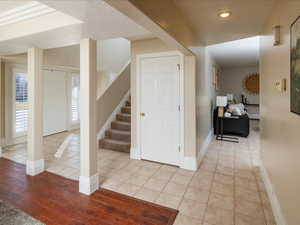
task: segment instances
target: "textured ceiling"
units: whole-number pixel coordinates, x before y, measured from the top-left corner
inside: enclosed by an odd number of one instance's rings
[[[209,45],[229,41],[236,40],[248,37],[259,35],[263,28],[273,8],[274,0],[253,0],[249,1],[243,0],[174,0],[175,4],[180,10],[182,14],[193,30],[197,40],[205,45]],[[232,12],[232,16],[226,19],[221,19],[218,15],[218,13],[223,10],[229,10]]]

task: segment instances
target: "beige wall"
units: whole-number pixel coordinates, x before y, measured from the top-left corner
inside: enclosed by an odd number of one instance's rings
[[[74,46],[70,46],[59,48],[50,49],[44,50],[44,65],[50,65],[61,66],[78,68],[79,70],[80,58],[80,52],[79,45],[72,45]],[[21,54],[2,57],[5,59],[5,62],[12,63],[22,64],[26,64],[27,66],[27,53],[23,53],[25,54]]]
[[[269,176],[280,204],[287,225],[299,225],[300,221],[300,213],[299,215],[300,201],[299,193],[300,187],[300,144],[299,140],[300,134],[300,116],[290,112],[290,40],[289,29],[291,24],[300,14],[300,0],[286,0],[284,1],[278,1],[275,7],[271,17],[260,40],[261,50],[260,68],[261,80],[261,138],[262,160]],[[275,25],[281,25],[282,39],[282,45],[274,47],[273,42],[272,27]],[[276,91],[273,85],[276,79],[287,78],[287,91],[283,93]]]
[[[13,139],[13,130],[12,125],[13,115],[12,108],[13,110],[13,105],[11,100],[13,96],[12,86],[13,78],[12,73],[13,75],[12,67],[8,65],[10,64],[5,63],[4,72],[4,78],[5,86],[4,90],[5,96],[5,107],[3,115],[4,119],[3,129],[4,129],[5,144],[11,144],[11,140]]]
[[[98,70],[97,75],[97,96],[99,97],[106,89],[109,84],[110,86],[110,79],[117,77],[119,73],[130,59],[130,42],[125,39],[120,38],[116,39],[112,39],[103,41],[97,41],[98,46],[97,51],[97,66]],[[79,44],[70,46],[59,48],[48,49],[44,51],[44,65],[50,66],[54,66],[71,67],[79,70],[80,58],[80,53]],[[19,64],[27,65],[27,54],[17,54],[19,55],[5,56],[4,58],[6,63]],[[114,50],[115,46],[118,48]]]
[[[0,145],[0,147],[2,143],[2,139],[4,136],[4,124],[5,116],[4,118],[5,102],[5,94],[4,90],[5,84],[5,76],[4,78],[5,70],[5,64],[3,61],[2,63],[0,58]]]
[[[136,58],[138,54],[156,53],[161,52],[174,51],[174,49],[171,49],[160,40],[158,39],[148,39],[150,40],[136,41],[131,42],[131,93],[132,109],[131,132],[131,144],[132,148],[136,148],[137,138],[137,116],[136,111],[137,107],[136,96],[136,78],[139,74],[136,74]],[[185,130],[187,130],[185,137],[185,157],[196,157],[195,142],[196,144],[195,135],[195,127],[194,129],[195,121],[195,102],[191,99],[195,98],[195,90],[193,90],[195,75],[193,71],[192,65],[190,69],[185,71],[186,73],[188,72],[190,74],[184,74],[185,90],[184,94],[185,96],[185,112]],[[189,65],[194,64],[191,62],[194,59],[185,57],[185,62]]]
[[[12,125],[11,127],[13,114],[12,111],[12,82],[13,68],[20,68],[23,70],[27,70],[27,54],[19,54],[17,55],[7,56],[3,57],[5,68],[3,75],[5,78],[5,86],[3,83],[5,94],[5,113],[1,113],[4,119],[4,123],[1,124],[2,129],[5,136],[5,140],[8,145],[24,141],[24,138],[13,138]],[[74,45],[72,46],[64,47],[62,48],[48,49],[44,51],[44,64],[50,67],[55,66],[61,66],[63,71],[70,72],[79,71],[80,57],[80,52],[79,45]],[[107,88],[107,86],[111,84],[110,76],[110,72],[97,72],[97,95],[98,99],[104,93]],[[115,110],[109,106],[115,105],[115,101],[112,101],[106,109],[100,109],[101,113],[105,113],[99,119],[108,118],[106,113]],[[122,62],[118,62],[124,64],[128,62],[128,58],[124,56]],[[107,59],[100,63],[102,65],[110,60],[114,60],[111,58]],[[103,43],[106,45],[106,54],[109,47],[112,47],[112,45],[107,45],[107,43]],[[118,93],[113,99],[117,99],[117,95],[122,92],[122,86]],[[129,50],[123,46],[125,51],[128,52]],[[128,89],[125,84],[124,88]],[[117,74],[112,78],[116,78]],[[100,120],[99,124],[102,124],[102,122]],[[99,45],[103,47],[103,44]],[[115,68],[116,64],[113,65]],[[119,50],[117,56],[120,52]],[[111,69],[113,67],[110,65]],[[119,67],[116,69],[119,70]],[[123,67],[124,65],[120,66]],[[108,68],[109,66],[105,67]],[[128,80],[129,83],[129,77]]]
[[[207,48],[199,46],[201,47],[195,47],[191,49],[196,56],[197,61],[196,74],[196,118],[197,128],[196,126],[197,134],[197,154],[204,154],[207,146],[212,137],[211,135],[213,126],[212,123],[212,116],[215,103],[215,91],[213,85],[213,76],[214,68],[216,65]]]
[[[225,95],[229,93],[235,94],[234,95],[235,99],[239,101],[240,103],[241,99],[241,94],[244,94],[247,98],[248,102],[252,104],[259,104],[259,95],[252,95],[247,93],[244,88],[244,80],[251,74],[260,72],[259,71],[259,67],[257,66],[251,67],[246,67],[228,68],[222,69],[220,75],[220,88],[218,91],[219,94]]]
[[[257,66],[254,66],[250,67],[246,67],[228,68],[222,69],[220,75],[220,89],[218,90],[218,94],[221,95],[225,95],[230,93],[234,94],[234,98],[239,102],[241,102],[241,94],[242,94],[247,98],[247,102],[251,104],[259,104],[259,95],[254,95],[249,93],[245,91],[244,86],[244,80],[251,74],[260,72],[259,71],[259,67]],[[259,114],[259,107],[254,106],[250,107],[250,105],[247,109],[248,113],[253,114]]]
[[[193,45],[195,40],[194,34],[186,19],[182,16],[181,12],[178,8],[173,0],[153,0],[149,1],[133,0],[128,0],[136,6],[140,10],[152,20],[163,28],[165,32],[169,33],[172,37],[185,46],[185,47]]]
[[[99,132],[111,114],[119,104],[123,98],[130,89],[130,65],[127,66],[127,67],[120,75],[111,85],[101,96],[97,101],[97,132]]]

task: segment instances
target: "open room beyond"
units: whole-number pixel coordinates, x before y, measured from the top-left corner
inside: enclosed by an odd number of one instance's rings
[[[100,0],[79,1],[35,0],[1,0],[0,8],[0,225],[300,225],[299,173],[300,78],[300,0],[255,0],[251,1],[231,0],[214,1],[208,0]]]

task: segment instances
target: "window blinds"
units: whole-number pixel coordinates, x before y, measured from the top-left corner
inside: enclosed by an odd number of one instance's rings
[[[72,107],[71,112],[71,116],[72,122],[80,121],[79,120],[79,109],[80,111],[79,102],[79,95],[80,81],[80,77],[78,76],[72,76],[72,98],[71,105]]]
[[[18,133],[23,133],[27,131],[28,119],[28,91],[27,74],[23,73],[16,73],[15,78],[16,85],[15,92],[15,131],[18,135]]]

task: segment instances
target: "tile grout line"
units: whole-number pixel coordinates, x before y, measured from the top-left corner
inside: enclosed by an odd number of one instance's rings
[[[208,209],[208,204],[212,193],[213,183],[215,178],[217,166],[218,166],[220,158],[220,153],[219,149],[217,150],[218,152],[217,164],[213,174],[213,177],[210,185],[209,194],[205,209],[203,215],[202,222],[200,222],[204,225],[205,221],[205,216]]]
[[[237,214],[236,210],[237,206],[236,191],[236,169],[237,155],[236,148],[234,151],[234,174],[233,172],[234,180],[234,185],[233,189],[234,193],[233,192],[234,196],[233,194],[234,202],[233,217],[233,221],[234,225],[236,225],[236,214]]]
[[[268,224],[265,212],[264,207],[263,201],[261,193],[258,182],[257,174],[255,174],[255,180],[256,186],[260,200],[260,204],[262,207],[263,212],[264,220],[265,225],[266,225]]]

